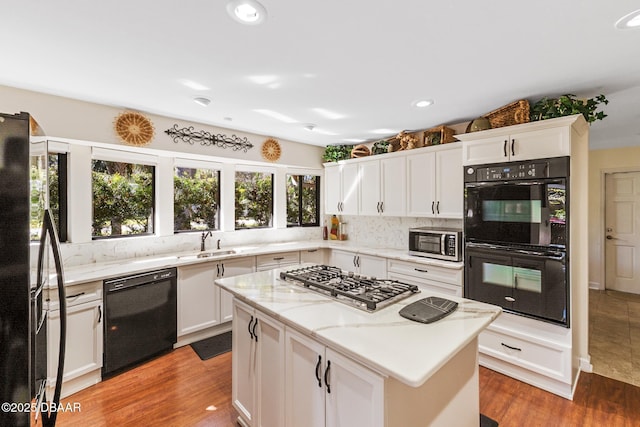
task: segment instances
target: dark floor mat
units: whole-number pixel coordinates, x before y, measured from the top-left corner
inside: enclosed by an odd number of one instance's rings
[[[232,347],[232,338],[231,331],[192,343],[191,346],[202,360],[206,360],[226,352],[231,351]]]
[[[480,414],[480,427],[498,427],[499,423],[490,418],[482,414]]]

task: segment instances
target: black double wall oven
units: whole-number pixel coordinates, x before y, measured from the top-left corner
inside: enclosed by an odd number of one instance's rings
[[[505,311],[569,327],[568,245],[569,239],[569,157],[554,158],[464,167],[465,187],[464,229],[465,239],[465,297],[501,306]]]

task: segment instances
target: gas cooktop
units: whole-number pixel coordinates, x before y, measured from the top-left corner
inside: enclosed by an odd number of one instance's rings
[[[341,302],[346,303],[366,311],[374,311],[396,302],[421,291],[417,286],[400,282],[396,280],[382,279],[346,272],[336,267],[324,265],[315,265],[281,272],[279,277],[286,281],[298,284],[312,290],[326,295]]]

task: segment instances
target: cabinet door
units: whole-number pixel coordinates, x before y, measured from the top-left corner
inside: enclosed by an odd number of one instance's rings
[[[339,214],[339,205],[342,200],[341,191],[341,177],[340,166],[336,165],[329,166],[326,166],[324,170],[324,183],[325,205],[325,213],[330,214]]]
[[[387,216],[402,216],[406,215],[406,157],[402,156],[383,160],[380,160],[381,180],[380,184],[381,192],[381,214]],[[365,180],[363,180],[361,186],[361,192],[364,191]]]
[[[356,262],[359,268],[359,273],[368,276],[372,276],[378,278],[383,279],[387,277],[387,262],[386,258],[377,257],[375,256],[358,254]]]
[[[326,400],[326,427],[352,426],[384,427],[384,381],[382,377],[327,347],[326,352],[327,387]]]
[[[484,164],[489,163],[504,162],[509,161],[509,135],[504,135],[463,142],[463,165],[469,165]]]
[[[346,165],[342,165],[342,208],[340,213],[346,215],[357,215],[359,210],[358,202],[359,198],[360,180],[358,164],[348,164]]]
[[[216,272],[219,277],[231,277],[239,275],[251,273],[255,271],[255,258],[253,257],[234,259],[216,263]],[[227,291],[220,288],[219,294],[220,308],[220,322],[223,323],[231,320],[233,315],[232,305],[233,301],[233,295]]]
[[[257,412],[258,426],[263,427],[284,427],[285,365],[285,349],[284,326],[280,323],[256,311],[257,321],[256,335],[257,351],[257,386],[258,408]]]
[[[353,252],[344,251],[340,250],[331,250],[331,265],[339,268],[346,271],[355,271],[357,267],[356,264],[356,254]]]
[[[409,155],[406,160],[407,174],[407,215],[415,217],[435,217],[435,212],[436,191],[435,176],[435,170],[436,164],[434,152],[429,152],[416,155]]]
[[[251,333],[249,332],[255,320],[254,310],[248,306],[234,299],[233,310],[232,359],[232,403],[234,407],[240,415],[249,425],[253,425],[255,416],[256,398],[255,383],[256,361],[256,343]]]
[[[103,343],[102,304],[100,300],[94,301],[68,307],[67,314],[67,329],[65,359],[63,382],[70,380],[92,371],[99,370],[102,366]],[[60,330],[59,324],[60,316],[60,310],[55,310],[48,313],[47,326],[48,330],[47,337],[47,368],[49,385],[55,385],[58,362],[58,358]]]
[[[214,262],[205,263],[182,267],[178,269],[177,301],[178,305],[178,337],[220,324],[219,292],[218,288],[214,283],[216,272]]]
[[[380,161],[376,160],[372,160],[359,163],[360,185],[359,198],[360,196],[359,211],[360,215],[380,215],[380,205],[382,200],[381,195],[381,190],[380,186],[381,180],[381,169]]]
[[[570,155],[570,126],[561,127],[518,133],[510,135],[509,144],[510,160],[514,161],[553,157],[566,156]]]
[[[325,392],[324,384],[325,349],[323,345],[288,328],[285,334],[286,346],[286,392],[285,399],[286,427],[325,427]],[[358,422],[344,425],[367,425]]]
[[[439,217],[450,218],[462,218],[463,210],[463,181],[462,152],[461,148],[444,150],[436,152],[436,174],[435,178],[437,199],[436,200],[436,213]]]

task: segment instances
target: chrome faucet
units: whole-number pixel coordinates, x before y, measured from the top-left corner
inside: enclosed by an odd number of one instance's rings
[[[210,231],[206,232],[202,232],[201,238],[201,242],[200,251],[205,251],[205,242],[207,237],[212,236],[212,232]]]
[[[220,245],[221,243],[221,239],[218,239],[217,242],[217,250],[220,250],[221,249]]]

